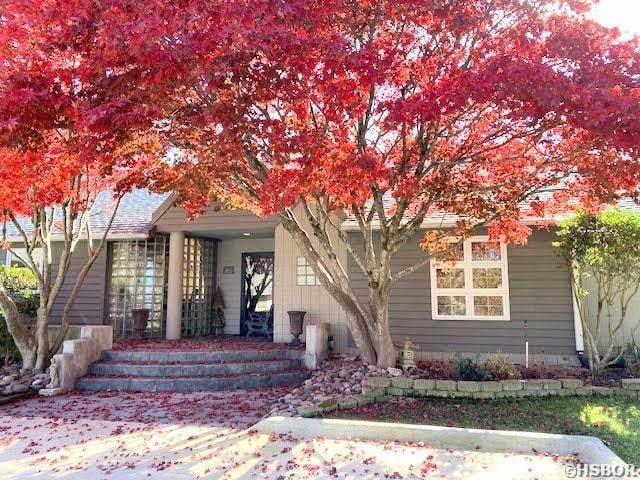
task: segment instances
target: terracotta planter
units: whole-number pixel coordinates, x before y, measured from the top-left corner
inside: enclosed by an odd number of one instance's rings
[[[303,331],[303,325],[304,317],[307,311],[288,311],[290,322],[290,334],[294,337],[291,342],[291,345],[300,345],[301,343],[299,337]]]
[[[138,308],[132,310],[133,328],[134,332],[134,336],[138,338],[144,338],[145,332],[147,325],[150,313],[150,309]]]

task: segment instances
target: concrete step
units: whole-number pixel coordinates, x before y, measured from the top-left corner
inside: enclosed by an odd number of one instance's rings
[[[172,377],[166,378],[144,377],[117,377],[101,376],[95,377],[91,376],[80,378],[76,384],[76,389],[90,391],[172,392],[192,392],[246,389],[254,389],[303,383],[310,375],[309,371],[300,369],[284,372],[264,374],[247,374],[227,376],[193,377]]]
[[[118,362],[103,362],[92,364],[89,368],[89,373],[98,376],[160,377],[205,377],[222,376],[257,373],[268,373],[281,372],[302,368],[302,363],[298,360],[265,360],[225,363],[180,363],[170,364],[166,363],[156,364],[142,364]]]
[[[102,360],[110,362],[122,363],[135,362],[147,362],[160,364],[165,363],[202,363],[223,362],[227,363],[274,360],[295,359],[302,359],[304,353],[302,350],[280,349],[272,349],[270,350],[237,350],[215,351],[108,351],[102,352]]]

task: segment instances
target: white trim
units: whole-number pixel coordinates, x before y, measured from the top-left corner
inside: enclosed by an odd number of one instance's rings
[[[431,312],[433,320],[469,320],[492,321],[510,321],[509,289],[507,249],[506,243],[500,242],[500,261],[473,261],[471,247],[473,242],[489,242],[489,236],[474,236],[464,240],[463,245],[463,260],[454,262],[444,262],[434,259],[430,260],[431,296]],[[496,289],[480,288],[473,288],[472,268],[500,268],[502,276],[502,286]],[[451,268],[458,268],[464,270],[465,288],[437,288],[436,270],[444,265]],[[478,296],[491,296],[502,297],[503,307],[503,316],[479,316],[474,314],[474,299]],[[437,307],[437,296],[465,296],[466,315],[444,315],[438,314]]]

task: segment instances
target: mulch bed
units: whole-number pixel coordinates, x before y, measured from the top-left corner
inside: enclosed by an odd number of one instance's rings
[[[543,364],[532,364],[528,368],[522,365],[515,365],[519,372],[521,379],[549,379],[574,378],[583,380],[585,383],[600,386],[619,386],[620,379],[627,378],[632,378],[628,371],[623,368],[608,368],[605,372],[603,376],[595,381],[592,381],[590,372],[587,368],[568,366],[563,366]],[[411,372],[413,377],[420,378],[443,380],[461,380],[457,372],[456,372],[454,363],[450,361],[439,361],[421,361],[417,362],[417,369]]]

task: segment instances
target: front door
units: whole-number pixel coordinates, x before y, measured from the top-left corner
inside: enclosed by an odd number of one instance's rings
[[[258,253],[242,253],[241,274],[242,280],[241,293],[241,316],[240,333],[244,336],[258,336],[271,338],[273,334],[273,292],[274,256],[273,252],[262,252]]]

